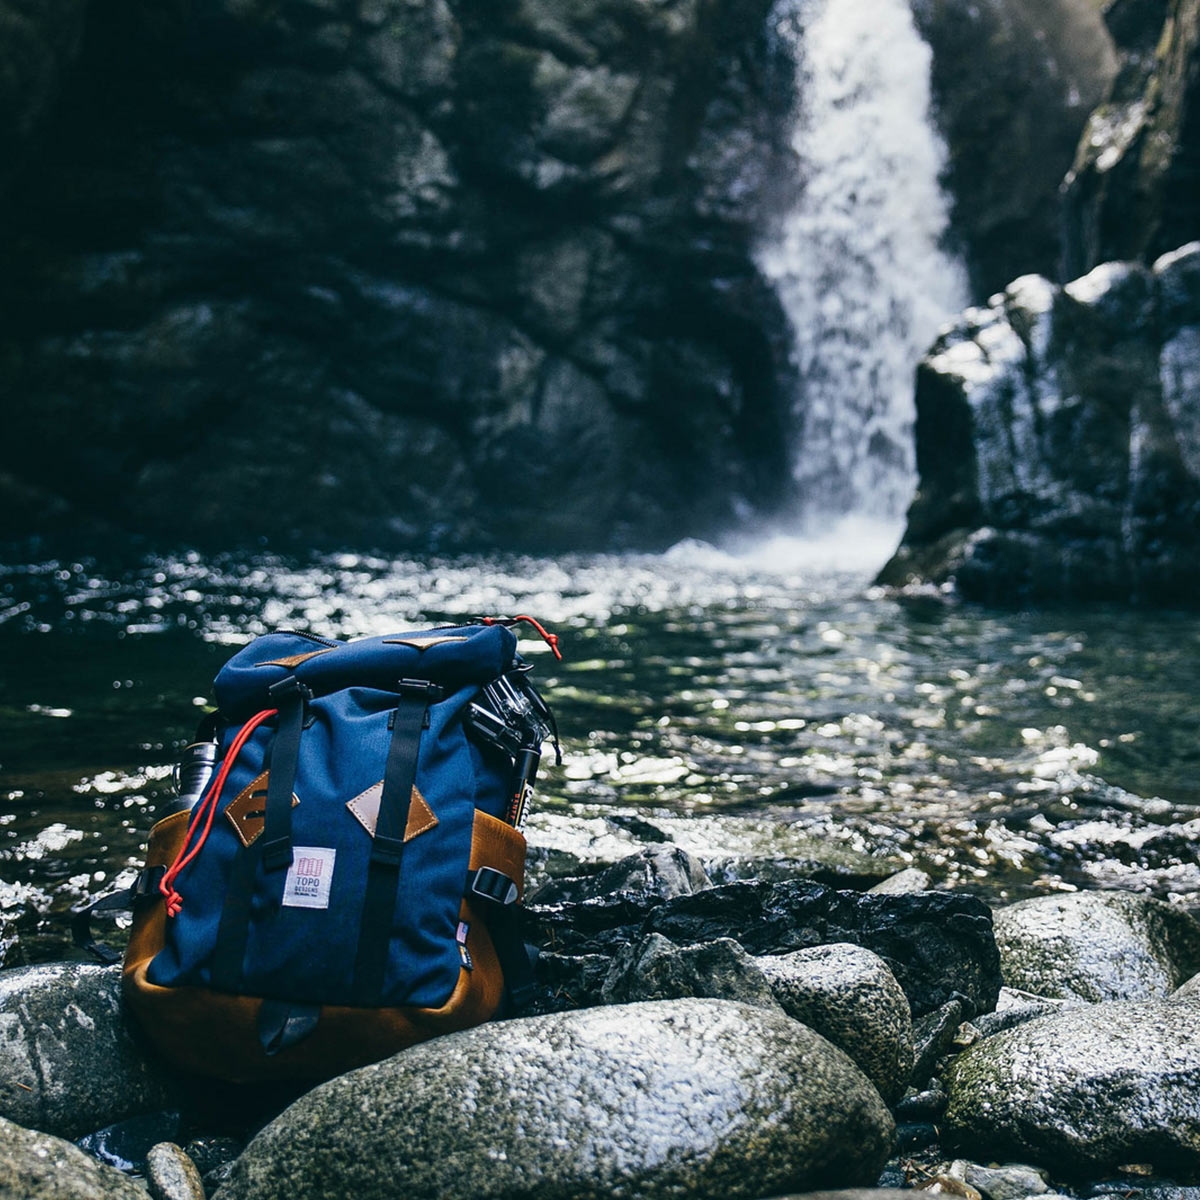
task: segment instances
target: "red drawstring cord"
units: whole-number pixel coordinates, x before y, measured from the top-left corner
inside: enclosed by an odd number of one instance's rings
[[[559,638],[556,634],[548,632],[537,619],[527,615],[519,615],[512,618],[495,618],[487,617],[479,618],[484,625],[502,625],[509,626],[522,622],[530,624],[543,639],[550,648],[557,660],[562,661],[562,655],[558,645]]]
[[[160,883],[159,890],[165,899],[167,916],[174,917],[181,911],[183,898],[173,885],[184,868],[197,856],[207,839],[212,827],[221,792],[231,769],[247,740],[257,727],[277,713],[278,709],[269,709],[258,713],[247,722],[235,737],[209,790],[193,811],[182,847]],[[189,852],[188,847],[202,819],[205,827]]]

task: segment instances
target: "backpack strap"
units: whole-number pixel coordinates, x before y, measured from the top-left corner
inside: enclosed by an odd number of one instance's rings
[[[487,926],[503,975],[508,1015],[528,1004],[536,992],[536,979],[530,952],[524,941],[520,911],[517,905],[519,889],[516,881],[502,872],[489,866],[483,866],[471,872],[468,881],[467,898],[472,901],[481,900],[487,902]]]
[[[278,725],[269,753],[268,784],[263,834],[247,847],[243,847],[235,858],[222,912],[211,964],[211,985],[220,991],[237,992],[241,983],[256,880],[260,863],[267,872],[279,871],[292,864],[291,811],[301,737],[309,692],[293,675],[269,688],[271,699],[278,707]]]
[[[112,914],[131,911],[142,899],[157,898],[159,885],[166,872],[165,866],[146,866],[140,870],[131,885],[111,891],[97,898],[89,898],[71,909],[71,928],[74,945],[93,955],[101,964],[110,965],[121,960],[122,954],[96,941],[91,931],[91,919],[94,914]]]
[[[400,696],[392,720],[392,732],[367,877],[353,977],[354,1004],[365,1006],[377,1005],[382,1000],[405,837],[422,733],[430,705],[443,697],[441,689],[428,681],[404,679],[396,686]]]

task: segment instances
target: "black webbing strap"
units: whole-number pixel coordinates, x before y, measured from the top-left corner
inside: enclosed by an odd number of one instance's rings
[[[278,709],[277,728],[268,756],[268,789],[263,833],[248,846],[241,848],[234,860],[211,963],[211,983],[216,990],[237,992],[241,984],[258,868],[261,862],[266,871],[280,871],[292,863],[291,828],[291,811],[306,701],[310,694],[291,676],[270,688],[271,697]]]
[[[279,709],[277,732],[271,745],[264,827],[261,837],[263,866],[268,872],[290,866],[293,860],[291,836],[291,813],[301,736],[305,715],[305,704],[310,695],[293,676],[270,688],[270,696]]]
[[[402,680],[398,686],[399,700],[392,720],[392,731],[365,890],[352,985],[353,1005],[375,1006],[382,1000],[404,843],[422,733],[429,705],[441,697],[441,690],[426,681]]]
[[[510,1015],[528,1004],[536,990],[536,978],[529,950],[524,942],[516,882],[498,870],[488,867],[482,867],[472,873],[468,880],[467,897],[472,900],[479,899],[487,901],[487,927],[503,974],[506,997],[506,1014]]]

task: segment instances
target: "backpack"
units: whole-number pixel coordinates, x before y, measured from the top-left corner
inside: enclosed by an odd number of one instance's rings
[[[528,617],[340,642],[288,631],[261,636],[237,652],[221,669],[213,687],[217,706],[208,734],[186,752],[180,809],[160,818],[151,829],[146,865],[133,888],[133,923],[123,965],[123,998],[151,1041],[169,1060],[189,1070],[239,1083],[282,1078],[322,1079],[373,1062],[426,1038],[478,1024],[520,1005],[533,989],[517,911],[523,888],[525,842],[521,829],[544,739],[552,736],[558,754],[553,716],[528,680],[529,666],[517,653],[516,621],[530,620],[560,658],[555,638]]]

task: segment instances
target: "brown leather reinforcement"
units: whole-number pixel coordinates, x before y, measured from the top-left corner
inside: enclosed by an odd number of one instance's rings
[[[315,650],[257,664],[257,666],[278,666],[289,670],[314,657],[324,654],[329,653],[332,647],[328,648]]]
[[[383,645],[403,645],[418,649],[420,651],[436,646],[449,643],[464,642],[470,640],[465,636],[457,635],[449,636],[428,635],[403,638],[384,638]]]
[[[263,771],[243,789],[226,807],[224,814],[244,847],[248,847],[261,835],[265,827],[265,810],[269,779],[269,771]],[[292,808],[300,803],[298,797],[292,793]]]
[[[346,807],[371,837],[375,836],[384,784],[382,779],[346,803]],[[411,790],[409,812],[403,841],[407,843],[417,836],[438,825],[438,819],[415,784]]]
[[[136,913],[123,971],[123,995],[151,1041],[168,1059],[187,1070],[240,1083],[285,1079],[323,1079],[384,1058],[431,1037],[483,1023],[495,1014],[503,998],[503,976],[486,924],[489,904],[464,900],[458,917],[469,925],[473,970],[462,969],[451,997],[439,1008],[402,1007],[374,1009],[324,1006],[315,1030],[302,1041],[272,1057],[263,1052],[256,1030],[261,998],[232,995],[198,987],[161,988],[145,978],[150,961],[165,943],[165,903],[158,897]],[[469,870],[488,866],[509,876],[523,889],[525,841],[521,833],[495,818],[476,811]],[[162,820],[151,830],[148,866],[170,864],[182,844],[189,814],[184,811]]]

